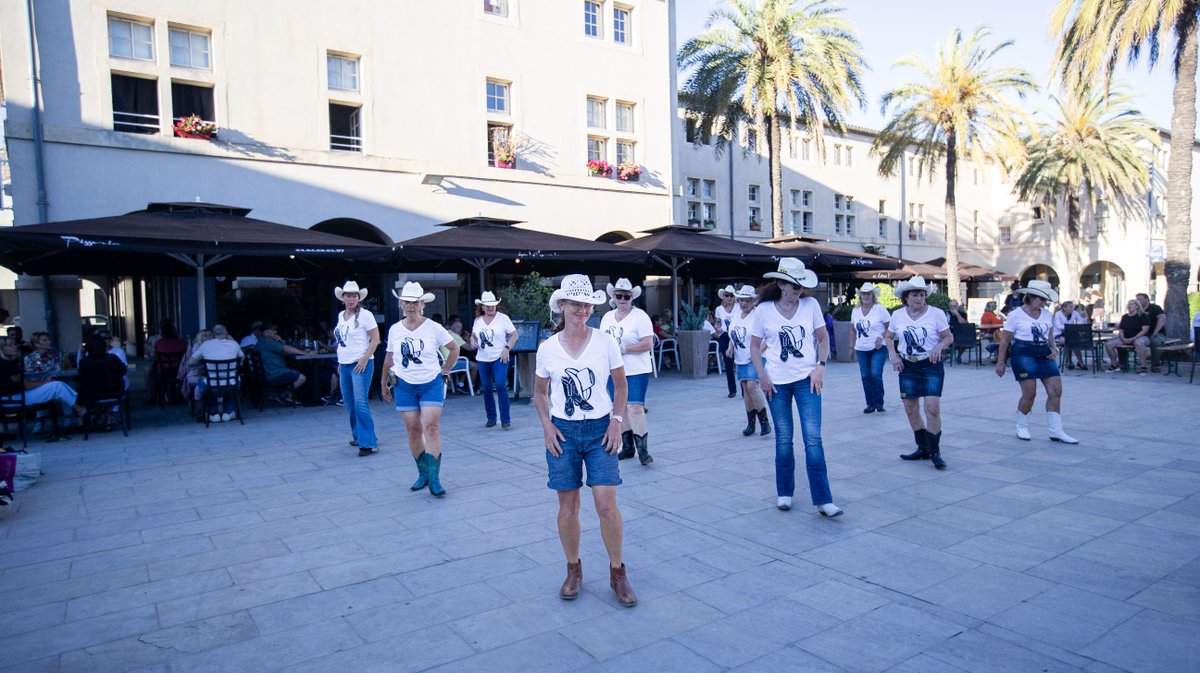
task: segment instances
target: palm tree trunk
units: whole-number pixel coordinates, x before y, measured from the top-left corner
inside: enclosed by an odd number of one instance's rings
[[[1078,191],[1073,191],[1067,195],[1067,227],[1068,231],[1066,257],[1067,269],[1066,278],[1060,278],[1059,292],[1061,301],[1074,300],[1080,296],[1081,292],[1079,275],[1081,256],[1081,243],[1080,226],[1081,206]]]
[[[768,142],[771,200],[770,206],[771,210],[772,237],[783,237],[783,223],[782,214],[784,198],[783,197],[781,167],[781,132],[778,116],[769,114],[766,119],[768,126]]]
[[[951,299],[960,300],[959,258],[957,247],[957,221],[955,189],[956,185],[957,159],[956,150],[957,134],[954,128],[948,130],[947,136],[945,214],[945,232],[947,283],[947,293]]]
[[[1165,330],[1167,338],[1189,339],[1189,310],[1187,291],[1190,279],[1191,226],[1190,215],[1192,200],[1192,151],[1196,120],[1197,23],[1191,20],[1189,27],[1178,36],[1176,74],[1173,96],[1173,108],[1170,151],[1167,170],[1168,187],[1167,196],[1165,276],[1167,280],[1167,293],[1163,303],[1166,314]]]

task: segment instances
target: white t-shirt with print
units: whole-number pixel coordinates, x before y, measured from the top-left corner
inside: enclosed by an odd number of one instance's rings
[[[560,342],[561,333],[553,335],[539,346],[536,356],[536,376],[549,379],[550,413],[552,417],[568,420],[585,420],[602,418],[612,412],[613,404],[607,392],[607,384],[612,370],[625,366],[617,342],[597,330],[591,329],[588,343],[578,358],[570,357]]]
[[[633,307],[623,320],[618,320],[616,309],[605,313],[600,324],[600,330],[609,335],[619,346],[618,351],[623,350],[638,343],[642,338],[653,335],[653,325],[648,315],[641,308]],[[652,357],[650,351],[636,353],[623,353],[626,376],[651,373],[652,369]]]
[[[939,334],[948,330],[949,326],[946,312],[936,307],[927,305],[924,313],[915,318],[909,315],[907,308],[901,307],[892,314],[888,330],[897,336],[899,343],[896,351],[903,356],[918,358],[927,357],[935,348],[940,339]]]
[[[1024,306],[1013,310],[1008,314],[1002,330],[1012,333],[1016,340],[1043,344],[1047,343],[1053,332],[1053,319],[1049,311],[1044,308],[1040,309],[1040,315],[1036,318],[1032,317],[1026,311]]]
[[[736,365],[746,365],[751,363],[750,350],[750,335],[749,331],[753,323],[755,309],[752,310],[743,318],[740,307],[734,311],[730,324],[729,331],[733,352],[733,359]]]
[[[794,315],[789,319],[784,317],[777,308],[776,302],[765,302],[758,305],[752,314],[752,322],[748,332],[750,337],[758,336],[770,349],[770,353],[766,358],[766,372],[773,383],[786,384],[806,379],[816,367],[818,360],[816,334],[818,329],[825,329],[824,317],[819,304],[814,298],[806,297],[800,299]]]
[[[874,304],[869,312],[864,316],[861,305],[855,306],[852,311],[851,318],[856,337],[854,347],[855,351],[873,351],[882,338],[888,324],[891,320],[891,313],[880,304]]]
[[[732,309],[727,310],[723,304],[718,305],[714,310],[714,314],[717,320],[720,321],[722,327],[725,332],[728,332],[734,316],[740,312],[740,307],[735,303]]]
[[[344,310],[338,312],[338,322],[335,328],[334,333],[337,344],[337,359],[340,364],[354,364],[365,355],[370,342],[369,330],[379,327],[372,311],[359,309],[356,314],[347,319]]]
[[[405,327],[403,320],[391,326],[388,335],[386,351],[392,354],[392,370],[401,380],[414,385],[427,383],[440,375],[441,365],[438,353],[440,347],[451,342],[452,338],[444,327],[429,319],[425,319],[416,329],[411,331]]]
[[[1077,310],[1072,311],[1069,319],[1061,309],[1053,315],[1053,335],[1056,339],[1062,336],[1066,325],[1083,325],[1087,323],[1086,318],[1081,311]]]
[[[478,316],[474,322],[472,332],[478,345],[476,360],[482,362],[493,362],[499,359],[510,335],[517,330],[507,315],[497,312],[490,323],[485,322],[484,316]]]

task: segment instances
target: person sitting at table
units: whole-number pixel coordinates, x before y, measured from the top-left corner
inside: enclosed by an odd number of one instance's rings
[[[199,414],[198,406],[199,396],[192,396],[204,375],[204,367],[198,363],[193,364],[191,361],[193,353],[204,343],[213,338],[211,329],[201,329],[182,357],[177,373],[177,378],[180,382],[180,391],[185,401],[193,400],[193,412]]]
[[[128,363],[128,357],[119,338],[113,337],[108,329],[100,329],[93,333],[100,335],[103,338],[106,345],[106,354],[110,354],[119,359],[127,369]],[[76,352],[76,366],[83,360],[86,355],[87,337]],[[127,391],[129,387],[129,381],[128,376],[124,376],[124,385]]]
[[[242,360],[244,354],[239,344],[230,337],[228,330],[223,324],[216,324],[212,330],[212,338],[205,341],[192,351],[188,361],[190,366],[198,367],[201,374],[197,388],[197,397],[202,401],[205,382],[205,361]],[[220,406],[220,413],[215,409],[204,409],[210,422],[232,421],[235,416],[235,399],[218,397],[217,401]]]
[[[262,360],[267,386],[291,384],[291,389],[276,396],[275,401],[286,406],[293,406],[295,402],[295,393],[303,386],[307,379],[304,375],[289,368],[284,355],[304,355],[308,352],[286,344],[279,335],[277,325],[265,321],[261,327],[261,337],[256,345]]]
[[[0,337],[0,398],[9,401],[19,400],[23,394],[26,405],[35,405],[57,400],[79,418],[86,414],[87,408],[77,403],[77,393],[64,382],[51,379],[33,380],[26,378],[24,391],[21,387],[23,360],[14,337]]]
[[[88,336],[83,347],[83,354],[78,361],[78,371],[76,380],[78,387],[78,403],[84,407],[91,408],[104,393],[112,388],[111,383],[122,378],[124,386],[128,388],[127,364],[111,350],[111,339],[104,337],[108,330],[102,330]],[[111,419],[106,409],[98,423],[102,428],[111,425]]]
[[[257,342],[261,337],[261,329],[264,322],[257,320],[250,323],[250,333],[243,337],[239,342],[239,346],[243,349],[256,346]]]
[[[1086,319],[1081,311],[1077,310],[1075,303],[1069,300],[1063,302],[1053,316],[1053,335],[1055,342],[1064,353],[1068,369],[1085,368],[1083,352],[1077,349],[1070,350],[1063,348],[1065,341],[1064,331],[1066,325],[1083,325],[1087,323]],[[1074,355],[1074,362],[1070,361],[1072,351]]]
[[[1147,357],[1149,353],[1149,340],[1147,335],[1150,329],[1150,318],[1142,309],[1140,304],[1136,299],[1132,299],[1127,302],[1127,311],[1120,321],[1117,335],[1105,343],[1105,350],[1110,364],[1106,371],[1111,372],[1116,372],[1122,369],[1119,359],[1118,348],[1123,347],[1132,347],[1135,351],[1139,367],[1138,373],[1143,375],[1148,373],[1147,362]]]
[[[63,369],[64,354],[59,350],[52,347],[48,332],[34,332],[30,340],[34,351],[24,357],[24,364],[26,379],[44,381],[52,378]]]
[[[995,338],[996,331],[1004,324],[1004,320],[996,313],[997,305],[996,301],[988,301],[985,305],[985,309],[981,317],[979,330],[980,338],[986,350],[989,354],[991,363],[996,364],[998,345]]]
[[[22,358],[27,355],[33,352],[33,348],[24,340],[22,327],[15,325],[7,327],[7,335],[15,340]]]
[[[1151,371],[1160,372],[1160,360],[1159,349],[1166,344],[1165,329],[1166,318],[1165,313],[1161,306],[1150,302],[1149,296],[1145,293],[1137,293],[1136,298],[1143,310],[1147,314],[1150,324],[1149,331],[1147,335],[1150,349]]]

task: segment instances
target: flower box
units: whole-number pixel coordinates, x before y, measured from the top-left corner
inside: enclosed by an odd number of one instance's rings
[[[714,220],[705,220],[702,225],[703,228],[710,230],[715,229],[716,224]]]
[[[613,171],[612,167],[607,161],[601,160],[589,160],[586,165],[588,171],[591,176],[598,177],[610,177]]]
[[[515,169],[515,156],[507,159],[503,159],[499,157],[495,158],[493,164],[495,168],[510,169]]]
[[[626,181],[631,181],[635,182],[640,180],[641,172],[641,168],[638,164],[631,162],[623,162],[617,166],[617,175],[619,180]]]
[[[181,118],[174,123],[173,130],[176,137],[195,139],[210,140],[218,134],[218,126],[214,123],[205,121],[195,114],[185,117]]]
[[[215,133],[200,133],[184,131],[175,128],[174,133],[175,137],[192,139],[211,140],[215,135]]]
[[[756,220],[750,220],[749,225],[749,229],[752,231],[762,231],[762,224]]]

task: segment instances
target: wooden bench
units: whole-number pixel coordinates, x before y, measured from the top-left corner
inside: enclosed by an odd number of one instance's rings
[[[1179,339],[1170,339],[1165,346],[1159,347],[1160,358],[1167,368],[1164,375],[1169,375],[1173,371],[1177,377],[1181,377],[1179,370],[1179,365],[1183,360],[1184,355],[1189,354],[1195,347],[1191,344],[1185,344]]]

